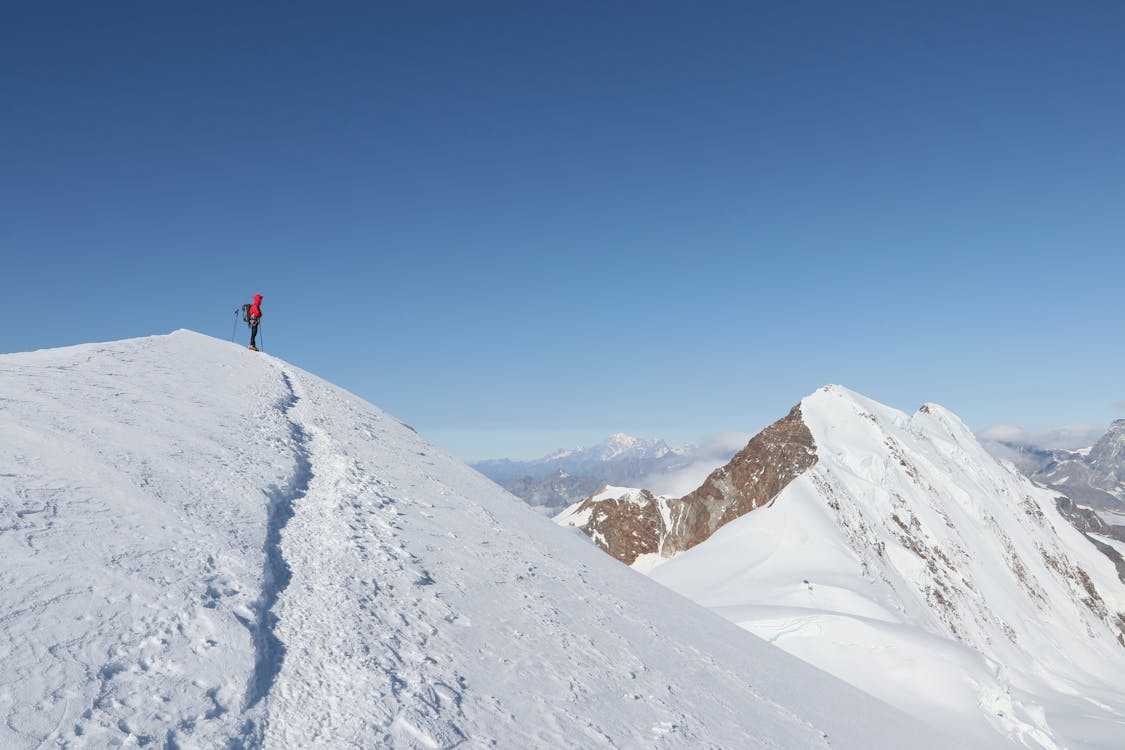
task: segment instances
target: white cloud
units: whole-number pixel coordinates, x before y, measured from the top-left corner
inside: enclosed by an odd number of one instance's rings
[[[749,442],[752,435],[748,433],[728,431],[703,436],[696,443],[693,453],[693,463],[670,472],[651,475],[645,478],[639,486],[647,488],[658,495],[683,496],[698,488],[712,471],[724,465]]]
[[[987,440],[1002,442],[1019,442],[1020,438],[1027,434],[1028,432],[1019,427],[1011,425],[993,425],[978,432],[978,437]]]
[[[1037,430],[1027,430],[1013,425],[993,425],[979,432],[977,436],[984,440],[1037,448],[1074,450],[1090,446],[1105,433],[1105,427],[1101,425],[1079,424],[1071,424]]]
[[[1125,410],[1125,400],[1119,400],[1114,403],[1115,408],[1123,410]]]
[[[726,456],[724,463],[729,460],[736,453],[746,446],[754,434],[745,432],[725,431],[702,436],[696,443],[696,454],[700,457],[717,457]]]

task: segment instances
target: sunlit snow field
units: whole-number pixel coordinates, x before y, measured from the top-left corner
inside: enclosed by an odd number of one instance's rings
[[[558,527],[372,405],[273,357],[188,331],[169,335],[0,357],[0,748],[19,750],[46,747],[280,748],[435,747],[560,748],[930,748],[1007,746],[963,741],[955,725],[939,731],[861,693],[612,560],[575,533]]]

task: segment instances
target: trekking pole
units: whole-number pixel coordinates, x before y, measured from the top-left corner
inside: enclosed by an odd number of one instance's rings
[[[231,342],[234,343],[235,337],[237,331],[237,327],[239,308],[236,308],[234,312],[235,317],[234,326],[232,330],[232,335]]]
[[[264,344],[264,334],[262,331],[260,319],[258,324],[259,330],[258,334],[261,342],[261,348],[264,352],[265,347]]]

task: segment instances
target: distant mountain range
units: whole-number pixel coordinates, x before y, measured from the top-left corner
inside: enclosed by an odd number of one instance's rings
[[[557,451],[539,459],[524,461],[504,459],[482,461],[472,464],[474,468],[542,512],[553,515],[566,506],[591,495],[604,485],[636,484],[657,485],[661,488],[674,486],[682,476],[689,482],[697,482],[714,468],[726,462],[744,444],[748,436],[729,434],[705,441],[699,446],[670,447],[664,440],[653,440],[615,433],[596,446]]]
[[[507,459],[484,460],[470,465],[496,481],[503,482],[523,476],[546,476],[560,471],[570,475],[577,475],[600,470],[606,464],[613,464],[627,470],[631,467],[642,466],[646,468],[682,456],[689,448],[672,449],[662,440],[648,440],[616,432],[600,444],[590,447],[559,450],[541,458],[523,461]]]
[[[1025,474],[1039,484],[1055,489],[1076,501],[1101,511],[1125,514],[1125,418],[1113,422],[1105,433],[1091,446],[1075,450],[1051,449],[1013,441],[996,440],[984,441],[984,446],[997,457],[1010,460]]]

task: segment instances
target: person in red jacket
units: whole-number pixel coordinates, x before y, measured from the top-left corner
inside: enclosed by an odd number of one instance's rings
[[[262,315],[261,306],[261,302],[264,297],[260,294],[256,294],[253,299],[253,303],[250,307],[248,313],[251,335],[249,349],[254,351],[258,351],[256,344],[256,338],[260,321]]]

